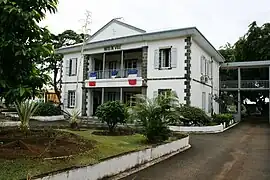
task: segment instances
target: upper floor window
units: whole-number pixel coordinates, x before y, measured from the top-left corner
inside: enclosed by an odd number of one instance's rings
[[[67,59],[66,68],[66,75],[71,76],[76,76],[77,74],[77,58],[72,58],[68,60]]]
[[[171,68],[171,48],[167,48],[165,49],[160,49],[159,52],[160,68],[162,69],[163,68]]]
[[[201,69],[201,75],[211,77],[212,72],[212,68],[211,61],[206,59],[206,57],[202,55],[201,58],[201,63],[200,61]]]
[[[177,55],[177,49],[170,46],[171,47],[158,48],[160,49],[155,50],[154,63],[154,68],[157,69],[167,69],[176,68],[177,66],[177,60],[178,62]]]

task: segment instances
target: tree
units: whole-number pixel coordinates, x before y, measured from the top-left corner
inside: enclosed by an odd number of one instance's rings
[[[126,122],[127,118],[127,110],[124,105],[121,102],[117,101],[109,101],[105,103],[100,105],[97,109],[96,115],[101,121],[106,123],[108,127],[108,129],[110,133],[114,133],[116,126],[120,123],[122,124]]]
[[[19,96],[13,98],[20,100],[31,97],[34,93],[36,89],[40,87],[40,83],[44,83],[46,80],[45,76],[42,72],[37,70],[37,62],[41,61],[52,53],[52,49],[50,32],[45,28],[38,27],[38,23],[45,18],[46,12],[55,13],[58,0],[2,0],[0,3],[0,74],[0,85],[1,89],[0,96],[3,97],[8,101],[11,94]],[[16,91],[16,95],[12,93]]]
[[[54,49],[53,53],[46,57],[44,61],[41,61],[41,65],[43,73],[44,72],[48,72],[53,74],[53,77],[50,83],[52,85],[57,96],[59,101],[60,101],[60,91],[58,86],[61,80],[59,74],[63,57],[63,55],[61,54],[57,54]],[[55,50],[61,47],[73,45],[79,43],[81,43],[83,41],[84,35],[82,34],[78,34],[72,30],[67,30],[62,33],[57,35],[52,35],[52,37],[51,41]]]

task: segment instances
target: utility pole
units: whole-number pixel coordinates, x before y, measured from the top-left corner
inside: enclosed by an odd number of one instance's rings
[[[90,11],[86,10],[85,16],[84,23],[82,27],[82,32],[84,36],[83,40],[82,45],[79,61],[78,68],[77,66],[77,70],[78,74],[77,72],[76,89],[76,98],[75,107],[77,110],[78,106],[78,101],[79,93],[78,89],[79,81],[79,73],[81,69],[82,63],[82,62],[84,59],[84,49],[86,44],[87,38],[89,36],[87,36],[91,29],[90,30],[89,26],[92,22],[92,13]]]

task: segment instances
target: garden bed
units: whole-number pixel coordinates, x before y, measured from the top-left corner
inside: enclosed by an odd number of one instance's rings
[[[42,131],[34,133],[27,138],[22,136],[18,131],[14,131],[13,135],[7,135],[7,131],[3,131],[0,134],[0,139],[6,144],[12,141],[20,140],[27,145],[31,149],[27,149],[24,145],[16,143],[12,146],[5,148],[1,148],[0,154],[0,166],[2,167],[0,175],[0,179],[25,179],[28,175],[32,177],[37,175],[44,174],[65,169],[75,168],[93,164],[95,164],[108,158],[132,151],[143,149],[150,146],[144,143],[145,139],[143,135],[136,134],[129,136],[98,136],[92,134],[93,130],[74,131],[68,130],[58,130],[58,134],[59,138],[56,142],[52,149],[39,158],[40,152],[44,152],[44,149],[48,143],[54,140],[55,135],[48,136],[48,131],[42,134]],[[63,157],[63,156],[68,158],[60,159],[55,157]],[[49,158],[53,156],[53,160]]]
[[[0,158],[5,159],[13,159],[22,158],[26,156],[30,158],[52,158],[65,157],[81,153],[89,150],[94,148],[95,141],[86,140],[75,135],[70,133],[65,133],[57,131],[49,130],[33,130],[25,134],[18,130],[2,130],[0,133]]]

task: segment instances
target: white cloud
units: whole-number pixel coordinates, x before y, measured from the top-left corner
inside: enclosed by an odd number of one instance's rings
[[[86,9],[92,12],[92,20],[91,29],[93,33],[113,18],[119,17],[123,17],[125,22],[148,31],[196,26],[216,48],[218,48],[228,42],[233,43],[246,32],[249,24],[255,20],[260,24],[270,21],[270,4],[269,0],[183,0],[115,0],[111,1],[107,0],[59,0],[58,12],[52,15],[48,15],[46,19],[41,24],[45,26],[46,24],[53,33],[60,33],[67,29],[72,29],[78,32],[80,32],[82,24],[81,20],[84,18],[84,14]]]

